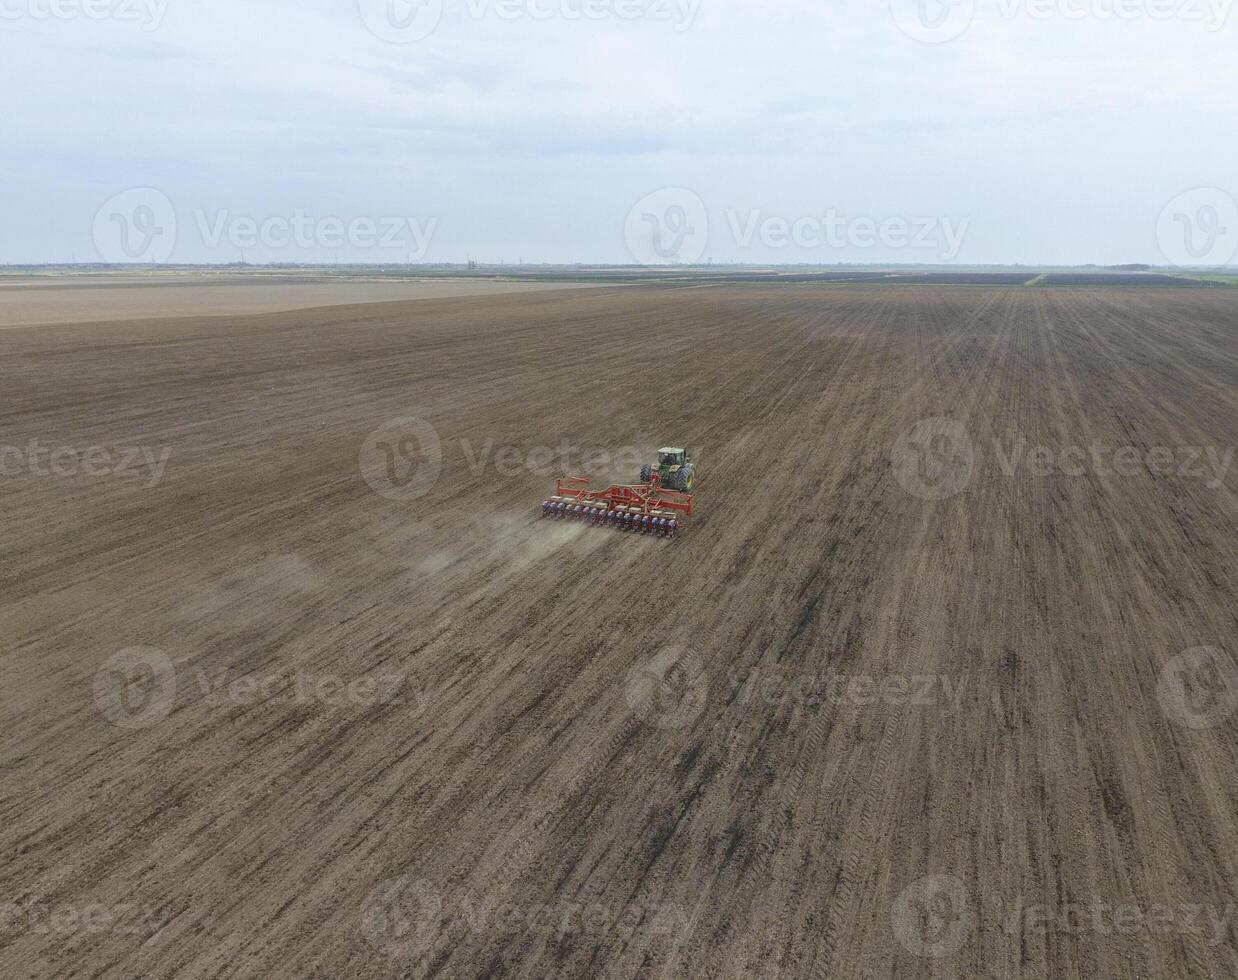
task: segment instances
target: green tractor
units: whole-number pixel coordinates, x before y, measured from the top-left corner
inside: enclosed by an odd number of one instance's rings
[[[645,484],[650,482],[655,472],[659,473],[661,486],[670,490],[687,493],[691,492],[694,481],[694,466],[687,451],[682,448],[667,447],[658,450],[658,464],[643,464],[640,473],[640,483]]]

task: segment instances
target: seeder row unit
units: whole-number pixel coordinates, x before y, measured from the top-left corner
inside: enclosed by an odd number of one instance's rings
[[[557,481],[555,495],[542,503],[542,516],[551,519],[580,521],[621,530],[672,538],[684,527],[683,519],[692,515],[692,499],[690,495],[661,489],[659,476],[655,472],[650,482],[645,484],[612,486],[604,490],[589,490],[589,479],[576,477],[562,478]]]

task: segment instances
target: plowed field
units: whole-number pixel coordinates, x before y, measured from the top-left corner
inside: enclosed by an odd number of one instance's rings
[[[842,286],[593,289],[379,303],[257,315],[116,321],[0,330],[0,700],[3,734],[0,806],[0,972],[3,976],[1193,977],[1238,976],[1238,476],[1238,309],[1229,291]],[[665,444],[693,450],[698,476],[691,526],[674,542],[538,518],[560,470],[625,481]]]

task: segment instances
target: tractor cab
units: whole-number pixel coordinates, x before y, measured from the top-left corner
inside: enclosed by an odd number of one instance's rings
[[[660,480],[660,485],[668,489],[686,493],[692,490],[694,479],[694,468],[689,454],[684,448],[674,447],[663,447],[658,452],[658,461],[656,466],[648,465],[642,467],[640,478],[641,483],[648,483],[656,470]]]

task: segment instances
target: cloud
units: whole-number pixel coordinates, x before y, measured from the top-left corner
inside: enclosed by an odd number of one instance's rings
[[[900,32],[885,2],[703,0],[686,30],[659,19],[573,19],[580,0],[529,0],[516,18],[499,16],[488,0],[446,0],[441,23],[431,36],[408,46],[386,43],[364,27],[355,2],[217,0],[199,5],[172,1],[157,31],[109,21],[0,21],[11,179],[0,198],[11,217],[0,240],[0,261],[45,260],[90,249],[91,208],[127,186],[158,185],[181,207],[283,214],[295,208],[347,214],[427,213],[441,218],[434,259],[503,252],[560,261],[623,261],[622,225],[630,203],[662,185],[688,185],[714,208],[752,206],[811,215],[832,204],[877,216],[896,210],[935,209],[973,221],[963,261],[1155,260],[1147,231],[1164,201],[1190,186],[1236,180],[1219,164],[1238,153],[1227,100],[1238,79],[1234,22],[1215,32],[1180,21],[1034,20],[1008,0],[979,0],[972,28],[949,45],[920,44]],[[1065,174],[1078,194],[1121,216],[1102,227],[1080,227],[1061,192]],[[192,243],[178,242],[177,258],[230,260]],[[819,255],[823,261],[864,261],[870,255]],[[805,255],[738,255],[762,262]]]

